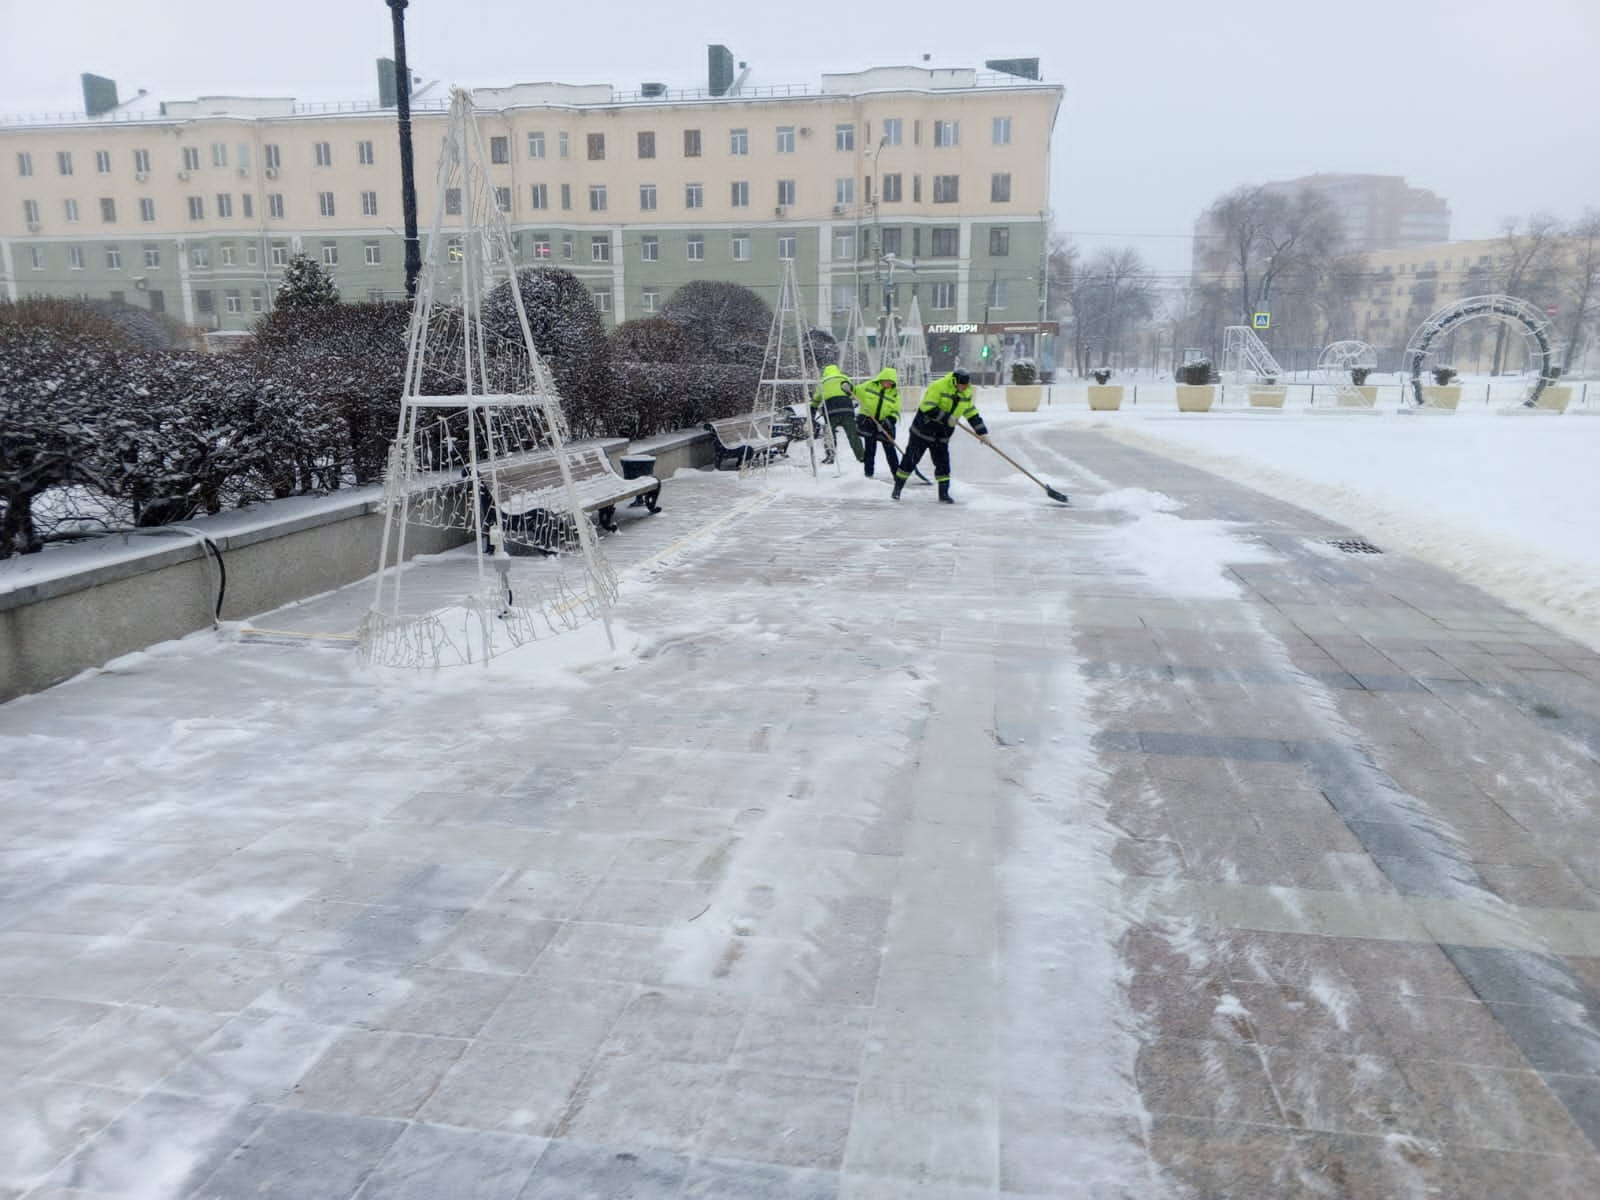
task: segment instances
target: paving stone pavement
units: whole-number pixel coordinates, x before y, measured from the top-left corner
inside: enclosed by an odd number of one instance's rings
[[[860,480],[810,487],[683,475],[667,483],[664,512],[604,540],[624,579],[619,625],[640,635],[638,654],[559,690],[516,681],[376,682],[328,644],[195,639],[0,709],[0,746],[18,769],[0,801],[0,1197],[327,1197],[1291,1197],[1600,1196],[1600,655],[1404,555],[1343,553],[1327,543],[1351,532],[1220,478],[1086,430],[1000,424],[1007,445],[1079,503],[1064,511],[971,442],[957,445],[955,511]],[[1144,494],[1163,493],[1195,548],[1220,547],[1214,587],[1153,569]],[[263,617],[263,626],[321,632],[353,628],[364,586]]]

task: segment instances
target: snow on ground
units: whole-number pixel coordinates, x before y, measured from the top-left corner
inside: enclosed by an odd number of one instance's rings
[[[1600,424],[1590,413],[1507,415],[1487,406],[1448,414],[1402,414],[1380,407],[1378,415],[1317,413],[1293,406],[1281,412],[1222,409],[1203,414],[1177,414],[1170,387],[1140,385],[1140,406],[1102,415],[1087,413],[1079,388],[1056,388],[1053,404],[1034,415],[1006,414],[997,395],[986,406],[986,417],[1002,431],[1009,423],[1065,420],[1207,469],[1350,526],[1379,547],[1429,560],[1592,646],[1600,645]]]

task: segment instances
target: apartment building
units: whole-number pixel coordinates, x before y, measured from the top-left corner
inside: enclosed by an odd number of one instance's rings
[[[584,280],[612,324],[659,310],[678,286],[696,279],[730,280],[774,299],[783,259],[791,259],[817,324],[841,332],[853,298],[870,319],[887,304],[904,314],[914,294],[930,323],[1035,322],[1041,315],[1049,218],[1050,140],[1064,89],[1025,76],[952,68],[889,67],[822,76],[821,85],[676,92],[548,83],[477,90],[474,97],[498,203],[513,229],[519,262],[568,268]],[[309,253],[330,269],[346,299],[404,297],[399,149],[394,112],[375,103],[313,106],[275,98],[208,97],[64,121],[0,117],[0,294],[112,298],[162,311],[205,329],[242,330],[269,307],[282,267],[295,252]],[[424,235],[437,206],[458,203],[434,183],[446,103],[420,99],[412,106],[419,206]]]

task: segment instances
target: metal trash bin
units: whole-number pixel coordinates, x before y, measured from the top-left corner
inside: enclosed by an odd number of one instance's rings
[[[653,475],[656,458],[652,455],[624,455],[619,458],[622,469],[622,478],[630,480]]]

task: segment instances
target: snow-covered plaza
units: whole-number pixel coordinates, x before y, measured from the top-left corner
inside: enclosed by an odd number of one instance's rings
[[[0,707],[0,1198],[557,1198],[1468,1197],[1600,1195],[1600,423],[1592,414],[1317,415],[1305,411],[1178,415],[1155,388],[1136,410],[1090,415],[1078,388],[1056,388],[1057,403],[1024,415],[982,398],[997,444],[1073,499],[1066,508],[969,437],[954,444],[954,508],[912,485],[900,503],[857,471],[681,472],[664,483],[661,513],[602,539],[622,586],[610,644],[597,624],[477,665],[427,673],[365,668],[350,646],[371,582],[160,646]],[[407,569],[442,592],[473,568],[470,546]]]

